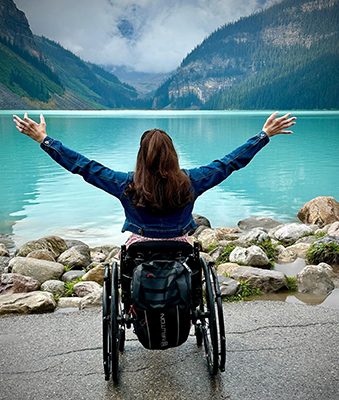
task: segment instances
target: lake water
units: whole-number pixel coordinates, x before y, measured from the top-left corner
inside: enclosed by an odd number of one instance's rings
[[[109,243],[120,245],[129,236],[120,232],[124,217],[122,208],[115,198],[87,184],[79,177],[64,170],[40,149],[39,145],[17,131],[12,120],[13,113],[23,116],[21,111],[0,111],[0,233],[14,234],[16,245],[51,234],[58,235],[66,239],[80,239],[92,246]],[[213,227],[235,227],[240,219],[255,216],[268,216],[284,222],[297,221],[297,214],[302,205],[316,196],[332,196],[339,201],[339,112],[296,112],[297,120],[293,135],[280,135],[274,138],[252,161],[246,168],[235,173],[219,186],[207,192],[197,201],[194,212],[206,216],[211,222]],[[180,165],[185,168],[203,165],[228,153],[259,131],[270,112],[146,111],[109,111],[85,112],[44,111],[48,134],[71,148],[116,170],[133,170],[140,137],[145,130],[156,127],[167,131],[172,137],[179,155]],[[33,111],[28,115],[38,121],[39,112]]]

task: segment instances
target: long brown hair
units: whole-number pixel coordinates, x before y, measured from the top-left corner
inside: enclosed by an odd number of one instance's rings
[[[172,213],[177,209],[186,205],[192,201],[193,195],[190,189],[190,179],[184,172],[180,170],[177,153],[173,145],[172,140],[167,133],[159,129],[145,131],[140,140],[140,148],[137,156],[136,167],[133,181],[126,190],[126,194],[133,192],[133,196],[132,205],[139,207],[144,207],[148,212],[159,215]]]

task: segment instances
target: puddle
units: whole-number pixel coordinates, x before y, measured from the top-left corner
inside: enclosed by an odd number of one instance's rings
[[[288,303],[302,304],[306,304],[314,306],[319,306],[329,308],[334,308],[339,309],[339,288],[335,288],[328,296],[322,296],[316,295],[309,293],[287,292],[270,293],[259,295],[252,296],[246,299],[246,301],[284,301]]]
[[[275,265],[274,270],[282,272],[287,276],[290,277],[295,277],[306,265],[306,260],[301,258],[297,258],[294,262],[285,264],[281,264],[275,263]]]

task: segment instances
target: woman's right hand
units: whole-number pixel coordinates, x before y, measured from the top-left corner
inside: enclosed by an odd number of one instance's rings
[[[27,113],[26,112],[24,116],[24,120],[23,120],[16,115],[12,116],[14,117],[14,121],[16,124],[16,128],[22,133],[30,137],[39,143],[43,143],[42,142],[47,135],[46,132],[46,125],[44,117],[41,113],[40,118],[40,125],[36,122],[29,118],[28,119]]]
[[[278,114],[278,112],[275,112],[267,119],[264,125],[262,130],[266,133],[269,138],[278,134],[291,134],[294,132],[290,130],[287,131],[285,130],[295,124],[296,117],[293,117],[289,118],[290,114],[292,113],[288,113],[283,116],[279,118],[275,118]]]

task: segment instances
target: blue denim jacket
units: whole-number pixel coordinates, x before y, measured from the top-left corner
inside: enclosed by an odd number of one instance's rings
[[[133,172],[120,172],[112,170],[62,145],[62,143],[47,136],[41,144],[42,149],[46,152],[57,162],[72,173],[81,175],[85,181],[105,191],[119,199],[124,209],[126,218],[121,232],[129,231],[150,238],[170,238],[182,236],[196,227],[192,215],[193,206],[196,199],[207,190],[217,185],[224,180],[234,171],[246,166],[258,151],[262,149],[269,141],[266,133],[262,131],[226,156],[207,165],[187,170],[183,169],[184,173],[188,175],[191,181],[191,190],[193,194],[193,202],[171,214],[163,217],[153,216],[146,212],[143,208],[132,206],[131,197],[124,194],[126,188],[133,181]]]

